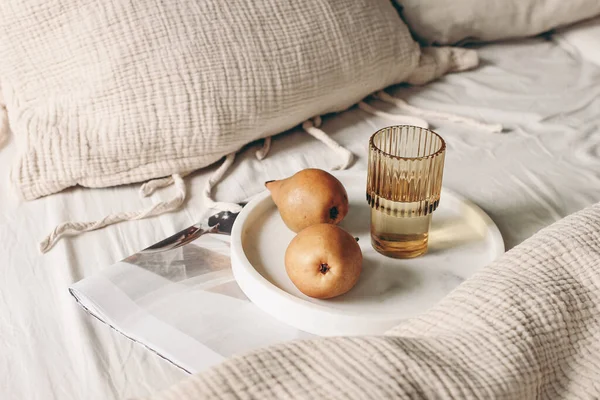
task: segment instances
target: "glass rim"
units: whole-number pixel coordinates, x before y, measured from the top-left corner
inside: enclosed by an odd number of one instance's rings
[[[372,134],[369,140],[369,148],[387,157],[390,157],[399,160],[424,160],[436,157],[444,152],[446,148],[446,144],[444,139],[437,133],[430,129],[412,125],[390,125],[392,126],[385,127],[378,130]],[[374,144],[374,140],[375,136],[383,131],[388,130],[392,128],[404,128],[402,127],[413,128],[418,128],[425,131],[431,133],[439,138],[441,142],[441,147],[435,152],[424,156],[416,157],[403,157],[394,155],[386,152],[381,149]]]

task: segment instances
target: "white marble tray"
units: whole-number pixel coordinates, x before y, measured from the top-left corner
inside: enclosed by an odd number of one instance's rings
[[[370,209],[365,199],[366,175],[357,173],[336,174],[346,188],[350,199],[350,211],[341,226],[358,238],[364,258],[363,271],[357,285],[345,295],[329,300],[318,300],[303,295],[292,283],[285,272],[284,253],[294,234],[284,224],[268,192],[263,193],[246,206],[236,220],[232,234],[232,267],[235,278],[247,297],[263,310],[278,319],[301,330],[320,335],[381,334],[401,321],[426,311],[477,270],[499,257],[504,251],[502,236],[494,223],[480,208],[451,191],[444,188],[439,208],[433,215],[428,254],[412,260],[395,260],[381,255],[371,248],[369,230]]]

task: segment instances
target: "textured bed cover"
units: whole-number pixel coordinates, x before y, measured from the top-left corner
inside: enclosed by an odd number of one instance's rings
[[[13,197],[7,177],[15,149],[12,142],[0,152],[0,166],[5,178],[0,181],[0,355],[0,399],[117,399],[147,394],[170,385],[184,377],[185,373],[86,314],[73,300],[67,289],[69,285],[197,221],[203,213],[200,192],[211,168],[187,179],[190,198],[181,211],[149,220],[121,224],[60,242],[51,252],[43,256],[37,250],[38,241],[58,223],[67,220],[94,220],[114,211],[133,210],[169,197],[172,193],[168,188],[147,199],[139,199],[136,186],[91,190],[78,188],[28,203],[21,203]],[[444,136],[448,145],[444,184],[478,204],[493,218],[504,236],[507,248],[513,247],[541,228],[571,213],[600,200],[600,67],[549,40],[537,38],[523,41],[489,45],[480,49],[482,64],[478,70],[448,76],[423,88],[395,88],[389,91],[419,107],[455,113],[505,125],[508,131],[502,134],[484,133],[450,123],[431,120],[432,127]],[[249,146],[237,160],[234,168],[214,192],[218,200],[241,200],[262,190],[262,181],[288,176],[299,169],[311,166],[326,169],[335,163],[327,148],[304,133],[295,131],[275,138],[269,158],[259,162],[253,157],[258,145]],[[377,129],[393,123],[354,108],[340,115],[325,118],[323,129],[359,156],[352,168],[365,170],[367,137]],[[371,100],[373,105],[395,112],[393,108]]]

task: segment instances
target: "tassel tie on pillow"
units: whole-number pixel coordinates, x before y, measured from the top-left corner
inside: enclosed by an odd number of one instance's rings
[[[418,126],[424,128],[430,127],[427,122],[419,117],[429,118],[462,124],[476,129],[492,133],[501,133],[504,127],[499,124],[488,124],[466,117],[459,116],[454,114],[441,112],[432,110],[428,110],[409,105],[406,101],[390,95],[384,91],[379,91],[374,95],[377,99],[394,105],[401,110],[415,115],[416,117],[393,114],[378,110],[371,106],[361,101],[358,105],[362,110],[380,117],[398,121],[403,124]]]
[[[179,174],[176,174],[171,177],[176,188],[176,195],[168,201],[161,202],[153,205],[145,209],[133,212],[123,212],[109,215],[100,220],[91,222],[66,222],[59,225],[40,243],[39,248],[42,253],[47,253],[64,235],[77,235],[84,232],[95,230],[124,221],[137,220],[160,215],[178,209],[184,201],[186,197],[186,190],[185,183]]]
[[[67,235],[72,236],[95,230],[124,221],[138,220],[160,215],[177,210],[185,201],[187,192],[183,176],[187,174],[175,174],[169,177],[157,179],[147,182],[140,187],[140,195],[144,197],[150,196],[157,189],[171,185],[175,185],[176,193],[170,200],[157,203],[145,209],[132,212],[123,212],[109,215],[98,221],[84,222],[66,222],[59,225],[40,243],[39,248],[42,254],[48,252],[62,237]],[[223,163],[209,178],[202,193],[204,199],[204,203],[207,208],[222,211],[240,212],[242,207],[235,203],[216,202],[211,197],[212,188],[224,175],[234,162],[235,158],[235,152],[226,156]]]
[[[140,188],[140,196],[145,197],[151,196],[158,189],[174,185],[177,193],[169,200],[161,202],[140,211],[115,213],[97,221],[87,222],[66,222],[59,225],[40,243],[40,251],[45,254],[63,237],[67,235],[71,236],[98,229],[121,222],[142,219],[159,215],[177,210],[184,202],[186,198],[186,188],[183,178],[191,172],[187,172],[145,182]],[[410,105],[403,100],[392,96],[384,91],[376,92],[375,97],[382,101],[392,104],[401,109],[416,116],[409,116],[389,113],[378,109],[362,101],[358,103],[358,107],[365,112],[402,124],[419,126],[425,128],[430,126],[424,118],[438,119],[463,124],[484,131],[494,133],[502,132],[502,126],[498,124],[487,124],[468,118],[446,113],[418,108]],[[354,157],[353,153],[339,144],[320,128],[322,121],[320,115],[306,121],[301,125],[304,131],[323,143],[339,156],[340,162],[330,169],[335,170],[341,170],[346,169],[352,164]],[[237,203],[218,202],[213,200],[211,194],[213,188],[223,177],[229,168],[234,164],[236,152],[226,156],[223,162],[219,167],[209,178],[202,193],[205,208],[223,211],[240,212],[242,207]],[[264,140],[262,148],[255,152],[257,159],[262,160],[269,154],[272,138],[267,136]],[[6,128],[0,125],[0,143],[8,134],[8,125],[6,120]],[[6,119],[5,107],[0,102],[0,124]]]

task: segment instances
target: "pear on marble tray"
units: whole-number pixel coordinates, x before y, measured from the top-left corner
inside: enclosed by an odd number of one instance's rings
[[[304,169],[286,179],[269,181],[264,184],[270,192],[272,197],[286,226],[294,232],[298,232],[312,225],[323,223],[334,224],[340,223],[347,214],[349,208],[347,192],[339,180],[327,172],[319,169]]]
[[[308,296],[321,299],[327,299],[339,296],[347,292],[355,286],[361,273],[363,259],[361,250],[355,238],[347,232],[338,226],[330,224],[316,224],[304,229],[296,235],[287,248],[285,255],[285,263],[286,271],[293,284],[303,293]]]

